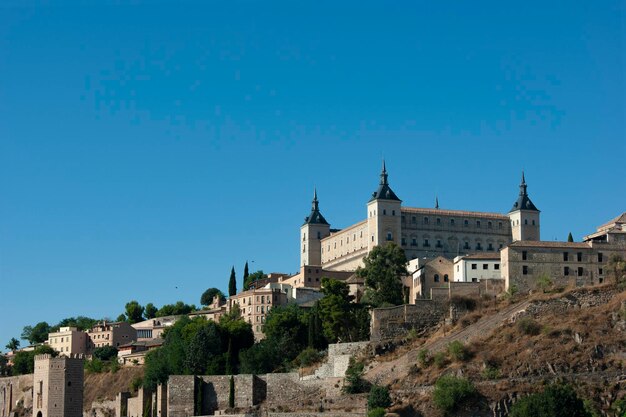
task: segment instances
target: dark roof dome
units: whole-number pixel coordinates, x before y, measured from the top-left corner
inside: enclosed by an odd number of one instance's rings
[[[518,210],[539,211],[535,205],[532,202],[528,196],[527,191],[527,185],[526,185],[524,173],[522,171],[522,178],[520,186],[520,192],[517,201],[513,205],[513,206],[509,212],[513,212]]]
[[[372,198],[368,201],[373,201],[379,199],[401,201],[393,191],[390,187],[388,183],[388,176],[384,160],[382,170],[380,177],[380,183],[378,189],[372,194]]]
[[[329,224],[323,216],[319,210],[319,201],[318,203],[316,188],[314,191],[314,197],[312,201],[312,206],[311,213],[305,219],[304,224],[322,224],[327,225]]]

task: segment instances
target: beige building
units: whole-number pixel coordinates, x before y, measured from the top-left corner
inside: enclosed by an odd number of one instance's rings
[[[333,271],[353,271],[362,264],[362,260],[375,246],[393,242],[402,247],[408,260],[422,258],[433,259],[439,256],[450,259],[463,254],[490,252],[494,254],[514,240],[540,240],[539,210],[533,204],[527,194],[527,186],[523,174],[518,198],[508,214],[439,209],[438,201],[434,209],[402,207],[401,201],[390,187],[386,168],[383,163],[379,186],[366,205],[366,219],[342,230],[332,229],[320,211],[316,191],[313,199],[311,213],[306,217],[300,233],[301,249],[301,267],[318,267]]]
[[[175,324],[178,319],[184,316],[166,316],[147,320],[130,325],[136,330],[137,334],[136,340],[140,342],[162,338],[164,331],[168,328]]]
[[[87,354],[87,334],[83,331],[79,330],[75,327],[61,327],[58,331],[49,333],[48,338],[48,344],[56,351],[65,356],[69,356],[72,354]]]
[[[415,299],[431,299],[431,289],[436,288],[448,288],[449,284],[453,276],[453,262],[449,259],[442,256],[439,256],[434,259],[417,259],[409,262],[408,270],[410,274],[412,282],[412,286],[410,294],[410,303],[413,304]]]
[[[599,284],[606,280],[608,272],[607,264],[613,255],[619,255],[623,260],[626,256],[626,246],[592,241],[586,242],[557,242],[545,241],[541,242],[527,241],[516,241],[501,251],[501,272],[507,290],[513,287],[523,292],[535,290],[540,287],[542,280],[549,278],[555,286],[577,286]]]
[[[595,233],[585,236],[583,240],[591,242],[602,242],[620,245],[626,245],[626,212],[625,212],[608,222],[598,227]]]
[[[263,326],[268,313],[275,306],[287,304],[288,294],[281,288],[272,287],[269,283],[266,287],[251,289],[240,293],[230,297],[227,302],[227,308],[229,312],[235,305],[238,305],[243,319],[252,325],[252,329],[256,340],[260,340],[264,337],[263,332]]]
[[[501,260],[500,253],[478,253],[470,255],[456,257],[454,260],[454,282],[478,282],[487,279],[501,279],[501,268],[500,270]]]
[[[112,346],[116,348],[133,341],[137,341],[137,330],[128,323],[126,322],[116,322],[110,323],[105,321],[97,324],[87,332],[87,351],[89,355],[97,348],[107,346]]]
[[[71,357],[61,356],[54,358],[47,354],[35,356],[33,383],[33,402],[32,417],[83,417],[83,360],[82,356],[71,355]]]

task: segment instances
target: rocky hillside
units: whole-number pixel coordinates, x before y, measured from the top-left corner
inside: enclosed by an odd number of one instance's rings
[[[577,289],[564,293],[548,295],[543,294],[518,302],[503,301],[500,305],[490,309],[479,306],[453,328],[440,329],[429,337],[416,340],[393,352],[369,359],[370,363],[366,378],[372,382],[390,386],[397,411],[405,415],[440,416],[441,412],[434,407],[432,400],[433,383],[444,374],[463,376],[471,380],[479,392],[454,415],[493,416],[504,416],[511,403],[521,396],[541,389],[542,385],[558,379],[572,382],[579,394],[593,403],[594,408],[610,416],[610,407],[616,400],[626,397],[626,292],[607,286],[592,289]]]

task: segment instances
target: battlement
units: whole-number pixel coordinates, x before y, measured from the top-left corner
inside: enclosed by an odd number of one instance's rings
[[[35,361],[48,360],[53,358],[54,357],[50,354],[38,354],[40,355],[35,355],[34,358]]]
[[[70,360],[83,360],[87,357],[83,354],[79,353],[71,353],[69,357],[67,356],[61,356],[55,357],[50,354],[43,354],[35,355],[34,359],[35,361],[50,360],[57,360],[61,361]]]

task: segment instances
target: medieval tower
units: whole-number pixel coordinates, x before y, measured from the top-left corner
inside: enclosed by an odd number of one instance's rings
[[[35,366],[33,384],[33,417],[83,417],[83,360],[82,356],[73,355],[69,357],[53,357],[48,354],[35,356]]]
[[[383,161],[382,171],[380,175],[380,182],[377,190],[373,193],[371,198],[367,204],[367,221],[369,234],[368,241],[368,251],[372,251],[373,247],[391,242],[400,245],[401,219],[401,201],[389,186],[385,162]]]
[[[330,226],[321,213],[319,209],[319,204],[316,189],[313,196],[311,212],[305,219],[304,223],[301,227],[301,266],[310,265],[322,265],[321,240],[330,235]]]
[[[522,176],[518,198],[509,213],[509,217],[511,221],[512,235],[512,241],[518,241],[523,240],[540,241],[540,212],[532,202],[528,196],[524,173],[522,171]]]

